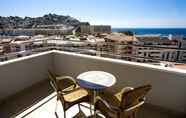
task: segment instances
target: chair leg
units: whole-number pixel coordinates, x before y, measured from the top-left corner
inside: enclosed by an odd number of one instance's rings
[[[90,103],[90,115],[92,115],[92,108]]]
[[[137,113],[135,111],[133,114],[133,118],[136,118]]]
[[[59,118],[57,113],[58,101],[57,99],[56,101],[55,110],[55,114],[56,118]]]
[[[66,118],[66,111],[64,111],[64,118]]]
[[[55,112],[57,112],[58,103],[58,99],[56,102],[55,108]]]
[[[56,118],[59,118],[57,112],[55,112],[55,114]]]
[[[78,104],[79,112],[81,111],[80,104]]]

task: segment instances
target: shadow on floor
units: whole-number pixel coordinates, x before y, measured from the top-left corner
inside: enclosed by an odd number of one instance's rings
[[[39,102],[41,100],[49,95],[54,92],[52,88],[50,86],[48,80],[44,80],[46,81],[39,82],[39,83],[16,94],[1,102],[0,107],[0,118],[8,118],[16,115],[22,112],[28,108]]]
[[[149,104],[144,104],[138,112],[138,117],[141,118],[186,118],[186,115],[184,114],[178,113],[174,111],[169,110],[162,108],[160,108],[160,107]]]

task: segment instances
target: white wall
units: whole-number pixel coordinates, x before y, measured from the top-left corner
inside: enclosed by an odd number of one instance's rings
[[[47,78],[47,69],[50,67],[52,67],[52,54],[48,53],[44,53],[42,54],[36,55],[32,55],[29,57],[12,60],[6,62],[0,63],[0,100],[1,100],[22,90],[34,84]]]
[[[147,102],[149,103],[180,112],[186,112],[186,72],[183,70],[168,69],[160,67],[153,66],[145,64],[139,64],[131,62],[121,61],[117,61],[113,59],[105,59],[97,57],[83,56],[81,56],[77,54],[73,54],[61,52],[59,52],[54,55],[54,66],[57,73],[57,74],[70,75],[75,77],[79,74],[85,71],[94,70],[101,70],[109,72],[113,74],[117,77],[117,83],[111,88],[115,89],[120,88],[127,86],[131,86],[135,87],[148,83],[152,84],[153,88],[149,94],[148,93]]]

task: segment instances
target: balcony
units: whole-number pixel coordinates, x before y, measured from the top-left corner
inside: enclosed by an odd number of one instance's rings
[[[137,87],[146,83],[150,83],[153,87],[152,91],[148,94],[146,103],[142,109],[139,113],[140,118],[168,118],[185,117],[186,113],[186,101],[185,103],[186,96],[185,92],[186,88],[185,84],[186,82],[186,71],[181,69],[165,67],[158,66],[141,63],[131,62],[122,60],[99,57],[81,54],[77,54],[70,52],[66,52],[55,49],[23,57],[2,62],[0,62],[0,106],[0,115],[2,118],[11,117],[21,117],[22,114],[25,117],[37,117],[50,116],[55,118],[55,115],[53,114],[55,101],[55,93],[49,85],[47,74],[47,70],[50,69],[54,70],[56,74],[61,75],[67,75],[75,77],[79,74],[85,71],[94,70],[100,70],[105,71],[111,73],[117,77],[117,83],[112,87],[108,89],[112,90],[118,90],[124,87],[129,86]],[[73,110],[72,114],[77,111],[76,105],[71,111],[67,111],[67,114],[71,114]],[[60,115],[63,111],[59,108],[58,114]],[[89,114],[88,113],[85,109],[85,113]],[[29,111],[28,109],[33,109]],[[39,115],[34,115],[34,113]]]

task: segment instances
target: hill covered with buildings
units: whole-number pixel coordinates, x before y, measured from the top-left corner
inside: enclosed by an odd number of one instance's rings
[[[39,25],[50,25],[63,24],[69,26],[76,26],[80,24],[80,23],[81,22],[76,19],[70,16],[66,16],[53,14],[47,14],[41,17],[24,17],[24,18],[16,16],[10,16],[6,17],[0,16],[0,29],[10,29],[25,28],[23,29],[28,28],[35,28]]]

